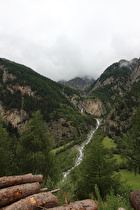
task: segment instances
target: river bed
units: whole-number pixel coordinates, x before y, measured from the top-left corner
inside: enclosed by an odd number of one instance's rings
[[[67,171],[63,173],[65,179],[67,175],[77,166],[82,162],[84,155],[83,151],[85,146],[90,142],[94,134],[94,133],[98,128],[100,124],[100,121],[97,119],[96,118],[97,123],[96,128],[94,128],[88,136],[87,140],[83,142],[81,146],[79,146],[78,150],[79,154],[78,158],[76,160],[75,164],[72,168]]]

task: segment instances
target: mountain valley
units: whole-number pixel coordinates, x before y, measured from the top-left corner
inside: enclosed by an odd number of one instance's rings
[[[118,173],[122,170],[132,171],[139,176],[140,170],[140,164],[139,160],[140,148],[140,133],[139,129],[140,117],[140,59],[135,58],[130,61],[122,60],[113,64],[106,69],[97,80],[84,78],[75,78],[67,82],[55,82],[37,73],[31,69],[23,65],[8,60],[0,57],[0,111],[1,115],[0,132],[0,160],[1,168],[0,170],[1,176],[19,174],[32,172],[33,173],[42,173],[45,177],[50,188],[59,181],[62,180],[62,173],[72,168],[76,159],[78,154],[77,149],[81,143],[85,142],[90,131],[96,128],[97,124],[96,118],[100,120],[100,126],[89,143],[84,150],[84,157],[82,163],[74,169],[68,177],[65,184],[70,186],[70,183],[75,183],[69,188],[75,192],[78,199],[89,198],[94,190],[95,184],[97,184],[103,199],[113,186],[114,193],[122,193],[122,187],[120,180],[114,173]],[[113,142],[115,146],[110,149],[104,148],[102,144],[105,138]],[[118,163],[114,156],[122,160]],[[91,178],[93,174],[97,183],[96,183]],[[106,173],[104,167],[100,169],[105,163]],[[90,179],[91,186],[87,184]],[[65,183],[61,183],[63,188]],[[108,182],[108,186],[103,184]],[[115,183],[115,185],[110,185],[110,183]],[[117,192],[117,185],[119,190],[121,191]],[[46,168],[43,167],[46,162]],[[104,161],[101,164],[100,160]],[[96,166],[97,170],[93,167]]]

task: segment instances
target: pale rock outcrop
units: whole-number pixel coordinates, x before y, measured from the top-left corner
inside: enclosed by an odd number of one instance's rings
[[[3,67],[3,83],[5,83],[9,80],[14,80],[16,77],[10,73],[5,69]]]
[[[26,122],[22,123],[24,121],[26,120],[24,119],[28,119],[28,114],[23,110],[21,109],[19,112],[17,109],[9,110],[5,110],[1,104],[0,105],[0,112],[1,116],[6,124],[8,125],[9,121],[11,123],[13,127],[17,127],[20,128],[25,126]]]
[[[18,90],[20,90],[21,94],[22,95],[26,94],[30,96],[34,96],[34,92],[32,91],[30,86],[24,86],[16,85],[12,87],[17,91]]]
[[[95,116],[100,117],[105,114],[106,114],[106,110],[104,106],[100,100],[96,98],[94,99],[89,99],[84,101],[79,104],[78,108],[84,111],[83,112],[84,114],[84,112]]]
[[[140,65],[138,65],[134,70],[132,73],[132,77],[131,75],[132,79],[132,83],[137,82],[140,80]]]

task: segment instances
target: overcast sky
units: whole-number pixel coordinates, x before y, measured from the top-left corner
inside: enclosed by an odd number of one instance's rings
[[[0,57],[9,59],[16,62],[21,63],[31,68],[41,74],[56,81],[64,79],[67,80],[71,79],[77,76],[83,76],[87,75],[96,79],[109,65],[122,59],[130,60],[135,57],[140,58],[140,0],[0,0]]]

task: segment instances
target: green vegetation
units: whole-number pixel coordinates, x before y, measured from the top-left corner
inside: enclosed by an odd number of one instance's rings
[[[89,97],[92,98],[96,97],[100,99],[106,107],[107,113],[109,113],[112,106],[119,100],[121,100],[121,98],[127,91],[128,90],[127,83],[130,83],[130,76],[132,72],[132,68],[133,70],[136,66],[136,63],[134,63],[127,65],[122,65],[118,62],[119,63],[115,63],[107,68],[100,77],[91,87],[91,89],[98,84],[100,84],[99,86],[97,85],[97,88],[93,91],[92,92]],[[123,115],[122,118],[127,116]],[[109,106],[107,105],[110,104]]]
[[[114,158],[116,161],[119,166],[123,161],[123,160],[119,154],[114,154]]]
[[[140,174],[135,175],[134,171],[129,171],[131,170],[128,168],[129,170],[125,169],[119,169],[119,174],[121,175],[121,181],[126,181],[127,185],[129,185],[130,186],[132,190],[136,191],[136,190],[140,189]],[[127,169],[127,157],[123,155],[123,152],[122,154],[122,158],[120,154],[113,154],[117,164],[118,164],[119,168],[123,168],[126,167]],[[107,137],[106,136],[103,140],[103,145],[106,147],[111,149],[112,148],[116,148],[117,144],[115,144],[113,140]],[[117,175],[118,173],[118,172],[116,173]]]
[[[65,203],[69,201],[71,202],[75,202],[75,193],[76,187],[71,178],[69,176],[64,179],[66,180],[61,180],[61,181],[57,183],[56,188],[58,188],[61,190],[57,193],[58,203],[60,206],[65,204]]]
[[[77,147],[72,147],[62,152],[59,152],[56,156],[57,161],[59,164],[59,166],[61,170],[61,172],[64,172],[68,170],[74,166],[74,163],[76,159],[78,152],[76,148]]]
[[[100,77],[100,82],[103,83],[107,78],[114,77],[115,79],[124,80],[126,81],[128,78],[131,70],[131,66],[121,65],[119,64],[121,63],[114,63],[114,64],[108,67],[105,71]]]
[[[12,147],[11,143],[11,139],[10,139],[6,130],[3,126],[3,123],[1,117],[0,120],[0,176],[10,175],[8,174],[10,174],[10,170],[9,170],[11,163],[10,165],[11,161],[10,159],[9,161],[9,157],[11,157],[12,151],[10,149],[11,145]]]
[[[102,142],[104,146],[105,147],[109,149],[114,148],[116,148],[116,145],[112,139],[106,136],[103,140]]]
[[[80,142],[80,136],[86,134],[91,126],[95,126],[95,120],[93,117],[87,116],[82,115],[73,105],[69,100],[73,95],[77,95],[80,99],[79,92],[70,88],[57,83],[47,78],[40,75],[31,69],[23,65],[15,63],[5,59],[0,59],[0,81],[1,87],[0,96],[0,100],[5,111],[13,111],[16,109],[18,110],[20,115],[23,109],[26,113],[26,117],[25,115],[23,121],[21,124],[30,119],[33,113],[39,110],[43,116],[43,120],[49,125],[50,133],[52,128],[52,134],[54,134],[52,125],[55,120],[56,124],[62,117],[66,123],[62,123],[60,130],[63,130],[63,127],[68,127],[69,132],[65,132],[61,134],[60,139],[57,139],[57,135],[53,135],[54,139],[54,147],[58,147],[66,144],[72,141],[76,142]],[[8,129],[9,132],[18,136],[18,129],[12,128],[12,124],[9,124]],[[7,77],[4,82],[3,78],[3,68],[6,72]]]
[[[19,133],[17,128],[13,128],[11,124],[4,124],[0,119],[0,176],[30,173],[40,173],[44,175],[45,183],[51,188],[57,185],[61,190],[58,194],[60,204],[64,204],[66,199],[73,201],[81,199],[92,198],[96,199],[98,202],[99,209],[116,209],[120,206],[131,210],[128,198],[131,189],[136,190],[140,188],[140,131],[139,127],[140,123],[140,82],[134,84],[130,91],[126,91],[128,87],[122,86],[130,80],[130,74],[135,64],[128,66],[121,66],[120,63],[116,63],[109,67],[101,76],[99,80],[101,86],[92,93],[89,97],[96,97],[100,99],[106,107],[108,112],[106,117],[108,125],[102,124],[100,129],[95,133],[93,138],[84,151],[84,158],[81,164],[72,171],[65,180],[62,181],[62,172],[66,171],[73,166],[77,155],[77,146],[86,140],[87,134],[91,128],[95,126],[96,122],[93,116],[81,114],[70,101],[73,95],[77,95],[77,101],[82,99],[77,91],[57,83],[38,74],[32,70],[24,66],[4,59],[0,59],[0,100],[2,105],[6,111],[18,110],[19,112],[23,109],[27,114],[22,123],[28,122],[24,130]],[[8,75],[7,80],[3,81],[3,69],[6,69]],[[29,89],[29,92],[24,93],[20,90],[25,87]],[[114,78],[106,85],[103,83],[109,78]]]
[[[37,112],[33,114],[32,118],[29,122],[21,136],[18,140],[13,134],[13,136],[9,136],[7,131],[6,130],[3,126],[2,121],[0,123],[0,149],[1,153],[0,160],[1,167],[0,168],[0,176],[12,175],[19,174],[31,173],[35,174],[40,173],[44,175],[44,179],[48,180],[49,176],[53,182],[57,182],[61,175],[59,169],[57,162],[55,157],[51,151],[52,147],[51,138],[50,134],[46,132],[45,124],[39,111],[37,111]]]
[[[140,131],[139,127],[140,123],[140,108],[138,108],[136,114],[133,118],[133,123],[131,127],[124,136],[124,134],[123,134],[115,140],[117,145],[117,147],[120,152],[121,156],[125,158],[126,160],[126,168],[131,171],[134,171],[135,173],[136,174],[140,172],[140,137]]]
[[[73,171],[71,172],[73,181],[77,183],[77,187],[78,197],[81,199],[88,198],[90,193],[91,193],[95,194],[94,187],[96,183],[100,191],[102,197],[105,197],[106,194],[110,192],[111,188],[115,190],[119,189],[120,183],[120,177],[116,175],[113,175],[113,171],[115,170],[114,164],[114,160],[111,153],[109,149],[105,148],[101,142],[103,140],[103,136],[98,132],[94,135],[94,140],[91,141],[87,147],[85,154],[84,160],[82,162],[79,167],[78,167]]]
[[[99,210],[109,210],[113,209],[115,210],[121,207],[127,209],[131,210],[132,209],[129,202],[129,189],[124,186],[125,190],[123,188],[124,193],[123,196],[118,194],[116,194],[118,195],[114,194],[114,192],[112,188],[109,195],[108,193],[106,196],[106,201],[104,202],[101,197],[100,194],[99,190],[96,184],[95,187],[95,191],[97,199],[98,207]]]
[[[59,204],[61,205],[65,203],[66,199],[70,200],[71,203],[76,200],[89,198],[95,200],[98,204],[98,208],[101,210],[105,210],[116,209],[120,207],[123,207],[127,209],[131,209],[129,201],[129,195],[131,189],[137,189],[131,187],[129,180],[127,175],[127,180],[119,174],[123,174],[124,170],[120,170],[120,173],[116,172],[116,167],[112,153],[111,148],[116,148],[116,144],[109,138],[104,136],[99,129],[95,134],[91,142],[86,147],[84,160],[82,162],[79,166],[75,168],[67,178],[58,184],[58,187],[61,189],[57,196],[58,196]],[[111,142],[112,146],[109,146],[109,142]],[[104,145],[110,148],[105,148]],[[133,175],[134,177],[134,172]]]
[[[40,173],[44,175],[45,176],[53,176],[55,173],[50,170],[52,168],[53,162],[54,157],[51,152],[50,153],[52,147],[51,144],[51,140],[50,136],[46,132],[45,126],[41,115],[39,111],[35,113],[34,113],[32,118],[29,122],[21,136],[17,149],[19,162],[18,162],[21,173],[27,173],[32,172],[33,174]]]
[[[139,107],[140,95],[140,82],[136,83],[135,82],[131,90],[126,92],[124,96],[118,99],[118,101],[114,104],[112,113],[110,114],[109,115],[109,119],[114,122],[110,125],[106,124],[107,129],[106,134],[107,135],[110,137],[114,138],[114,136],[121,136],[121,133],[124,134],[128,132],[134,122],[133,121],[133,117],[137,114],[136,111]]]
[[[70,148],[72,144],[73,146],[73,141],[70,142],[64,145],[59,147],[52,150],[52,153],[55,154],[59,153],[69,148],[69,146]]]
[[[112,90],[112,85],[105,85],[107,86],[102,87],[104,88],[100,87],[93,91],[89,97],[90,98],[98,98],[104,103],[102,104],[106,104],[106,102],[109,102],[112,106],[114,102],[114,99],[111,97],[115,95],[116,96],[117,94],[116,95],[114,90]],[[106,107],[107,111],[109,112],[109,110],[107,106]],[[118,96],[116,97],[118,98],[120,97]]]
[[[121,170],[120,169],[121,179],[122,181],[126,181],[126,183],[130,186],[133,191],[139,190],[140,188],[140,174],[135,175],[135,173],[127,170],[125,169]]]
[[[13,75],[13,79],[7,79],[4,84],[1,76],[0,78],[0,82],[4,91],[1,91],[0,95],[0,99],[3,103],[3,107],[4,106],[9,109],[16,108],[21,109],[21,93],[18,89],[14,94],[10,91],[15,91],[13,88],[14,85],[16,85],[31,87],[31,89],[34,93],[34,96],[25,94],[22,96],[24,99],[24,110],[28,112],[31,116],[33,112],[38,111],[36,110],[41,110],[42,115],[44,120],[47,121],[49,120],[49,114],[55,110],[56,109],[60,107],[60,104],[64,104],[72,106],[72,105],[66,98],[62,92],[64,92],[69,95],[78,94],[78,92],[72,89],[59,84],[45,77],[40,75],[31,69],[23,65],[15,63],[5,59],[0,59],[0,65],[4,67],[8,73]],[[0,67],[0,71],[2,75],[2,71]],[[9,89],[5,88],[9,85]],[[34,106],[31,105],[34,104]]]

